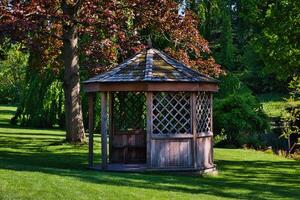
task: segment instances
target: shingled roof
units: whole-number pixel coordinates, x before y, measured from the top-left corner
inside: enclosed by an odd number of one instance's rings
[[[111,70],[102,74],[96,76],[84,82],[85,83],[104,83],[127,82],[209,82],[216,83],[217,80],[193,70],[182,63],[172,58],[163,52],[153,48],[149,48],[151,49],[146,49],[126,60]]]

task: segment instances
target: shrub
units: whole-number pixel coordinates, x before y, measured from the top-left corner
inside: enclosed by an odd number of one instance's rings
[[[286,107],[286,111],[285,115],[282,116],[283,128],[283,132],[282,136],[285,136],[286,138],[291,135],[294,134],[298,134],[300,130],[300,107],[299,105],[295,105],[291,104],[290,105]]]
[[[254,95],[251,94],[250,90],[243,85],[236,76],[230,74],[225,77],[221,78],[220,93],[216,95],[214,103],[214,130],[216,134],[223,132],[226,136],[226,140],[220,143],[223,145],[248,146],[258,148],[264,145],[261,139],[261,134],[265,132],[269,127],[267,116],[263,111],[261,105]]]
[[[300,106],[298,102],[300,98],[299,96],[300,92],[300,78],[298,77],[294,77],[291,82],[290,81],[289,87],[291,90],[289,99],[286,99],[288,103],[288,105],[285,109],[286,112],[281,116],[283,124],[283,132],[281,136],[283,136],[286,138],[290,137],[289,138],[290,143],[289,145],[289,149],[295,143],[299,142],[297,138],[300,138]]]

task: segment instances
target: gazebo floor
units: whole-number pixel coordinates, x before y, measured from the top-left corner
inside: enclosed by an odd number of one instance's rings
[[[194,172],[197,174],[216,174],[218,173],[216,168],[214,167],[206,169],[185,168],[178,168],[158,169],[148,169],[146,164],[125,164],[119,163],[117,164],[109,164],[107,165],[107,169],[105,169],[105,171],[120,172],[137,172],[156,171],[174,172],[178,172],[182,173],[186,172],[189,173]],[[90,167],[90,169],[97,170],[103,170],[101,166],[102,165],[97,165],[93,167]]]
[[[146,164],[123,164],[119,163],[121,164],[108,164],[107,167],[106,171],[125,172],[145,172],[147,168]],[[91,168],[91,169],[98,170],[102,170],[101,166],[99,165]]]

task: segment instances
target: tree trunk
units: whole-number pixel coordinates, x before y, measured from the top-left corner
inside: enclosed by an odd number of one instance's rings
[[[76,27],[76,25],[72,23],[65,23],[63,27],[63,48],[64,70],[64,84],[65,104],[66,138],[66,142],[77,143],[81,143],[85,140],[85,135],[83,123],[82,109],[81,105],[80,88],[80,81],[78,59],[78,37]]]

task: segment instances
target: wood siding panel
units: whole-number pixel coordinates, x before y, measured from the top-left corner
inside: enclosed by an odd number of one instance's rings
[[[144,134],[135,134],[133,135],[128,135],[128,146],[131,147],[146,147],[146,135]]]
[[[112,149],[111,162],[114,163],[144,163],[146,160],[146,134],[115,134],[113,137],[112,145]]]
[[[119,135],[115,134],[113,138],[113,147],[118,148],[124,147],[127,146],[127,138],[128,136],[124,134],[125,135]]]
[[[192,139],[165,139],[163,140],[152,140],[151,143],[152,150],[151,153],[151,158],[152,168],[190,168],[192,167],[192,155],[191,157],[192,149]]]

